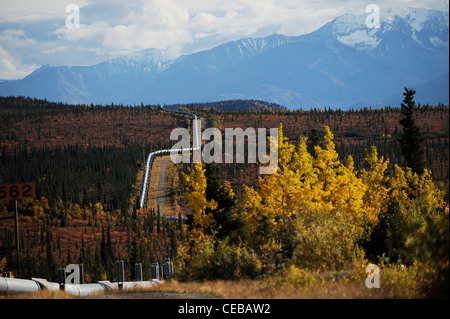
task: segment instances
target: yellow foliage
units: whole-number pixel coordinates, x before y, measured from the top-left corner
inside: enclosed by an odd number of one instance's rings
[[[3,257],[0,261],[0,273],[3,272],[6,266],[6,257]]]
[[[79,204],[72,204],[69,210],[68,211],[68,215],[69,215],[71,219],[81,219],[83,214],[83,210]]]
[[[442,253],[441,249],[445,249],[445,245],[435,247],[447,235],[447,250],[448,248],[448,202],[445,201],[443,194],[432,181],[431,172],[427,169],[420,175],[413,173],[409,167],[404,169],[396,165],[395,168],[395,175],[391,180],[391,193],[390,200],[393,210],[393,214],[390,221],[391,229],[388,234],[388,242],[391,247],[400,247],[392,249],[391,254],[393,255],[398,254],[402,260],[407,263],[412,263],[414,258],[418,258],[428,261],[432,261],[441,260],[442,256],[446,256],[448,264],[448,253]]]
[[[33,215],[36,219],[43,218],[44,216],[44,208],[40,205],[36,203],[37,204],[33,204],[30,210],[33,214]]]
[[[234,198],[235,196],[234,192],[231,186],[231,183],[228,181],[224,181],[224,185],[225,191],[229,194],[231,198]]]
[[[425,214],[430,213],[429,208],[435,208],[444,209],[446,205],[443,199],[443,194],[432,181],[431,172],[425,168],[424,173],[419,176],[415,172],[414,174],[410,168],[403,169],[397,165],[395,165],[395,177],[392,178],[391,183],[392,194],[390,200],[403,206],[406,210],[409,209],[412,203],[415,199],[420,198],[421,206],[425,209],[421,212]]]
[[[292,155],[293,151],[295,147],[294,145],[287,143],[288,139],[289,138],[284,137],[282,127],[282,123],[279,124],[278,133],[278,164],[283,168],[290,162]]]
[[[206,194],[207,180],[205,174],[206,169],[203,169],[202,163],[196,163],[193,169],[190,170],[189,174],[182,173],[184,184],[190,188],[191,190],[186,196],[187,201],[189,206],[193,212],[193,219],[194,225],[202,229],[207,228],[213,225],[214,221],[213,216],[205,213],[206,208],[214,209],[217,208],[217,204],[214,200],[208,201],[206,198]]]
[[[103,210],[103,205],[99,202],[98,202],[94,204],[93,207],[94,212],[97,214],[101,213]]]
[[[376,147],[372,147],[366,154],[368,168],[360,171],[355,170],[352,156],[348,156],[346,164],[341,162],[335,148],[333,132],[325,125],[324,143],[322,147],[315,145],[315,157],[308,153],[307,146],[307,137],[301,137],[298,146],[290,145],[279,125],[278,144],[280,168],[275,173],[259,179],[258,188],[244,187],[243,212],[253,244],[259,247],[272,240],[279,241],[288,231],[295,236],[295,245],[294,259],[305,267],[345,267],[345,263],[351,263],[364,257],[364,252],[359,245],[362,241],[367,240],[382,216],[389,218],[389,226],[391,230],[387,239],[395,247],[402,246],[402,256],[422,253],[413,251],[419,242],[433,242],[432,227],[441,227],[448,218],[448,206],[441,191],[433,184],[430,170],[425,170],[423,174],[417,175],[409,168],[403,169],[395,164],[395,173],[391,178],[388,173],[389,161],[379,156]]]
[[[389,161],[384,159],[383,157],[379,158],[376,147],[372,145],[371,152],[366,154],[366,161],[368,162],[370,169],[368,170],[362,169],[362,179],[367,188],[363,198],[368,217],[373,224],[378,223],[378,216],[387,210],[389,203],[389,190],[388,186],[389,178],[387,174],[388,165]]]
[[[262,218],[266,219],[275,231],[280,231],[298,215],[307,214],[312,214],[316,211],[327,210],[334,214],[339,214],[350,222],[357,222],[359,226],[369,221],[375,221],[378,212],[367,210],[364,200],[368,187],[362,179],[358,177],[353,165],[353,158],[349,155],[347,167],[340,162],[333,141],[334,137],[329,128],[325,126],[325,148],[316,146],[316,159],[307,152],[307,138],[302,137],[299,145],[295,147],[287,143],[287,138],[283,137],[282,127],[280,124],[279,133],[279,152],[284,169],[260,179],[258,190],[246,187],[244,205],[246,209],[246,216],[250,224],[257,222]]]
[[[378,217],[387,206],[388,196],[386,171],[387,161],[379,159],[375,147],[367,157],[371,169],[361,173],[355,170],[352,156],[348,156],[346,165],[341,163],[333,141],[334,137],[329,127],[325,126],[324,147],[315,146],[315,158],[307,152],[307,137],[302,137],[297,147],[289,144],[284,136],[280,124],[279,131],[279,151],[281,167],[276,173],[260,178],[258,188],[245,187],[244,203],[245,215],[253,239],[257,241],[257,236],[276,238],[289,227],[296,227],[300,238],[309,238],[326,246],[341,245],[340,249],[349,252],[354,251],[358,241],[366,238],[369,229],[377,223]],[[320,238],[315,235],[321,232],[327,237]],[[312,240],[308,240],[303,243],[313,244]],[[360,253],[355,251],[355,255]]]

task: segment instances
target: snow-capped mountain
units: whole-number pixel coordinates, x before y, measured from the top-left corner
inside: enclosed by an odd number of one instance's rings
[[[214,73],[222,71],[229,68],[250,58],[266,51],[295,41],[296,39],[282,35],[275,34],[264,38],[245,38],[229,42],[211,49],[180,57],[178,63],[174,65],[170,73],[174,73],[188,69],[210,73]]]
[[[366,25],[366,15],[353,15],[347,14],[339,17],[329,24],[330,33],[343,43],[361,50],[370,51],[377,47],[389,33],[399,33],[413,40],[419,45],[426,48],[441,47],[448,48],[449,43],[448,32],[449,17],[448,12],[444,12],[433,10],[410,8],[393,8],[380,11],[380,28],[373,27],[369,28]]]
[[[410,8],[381,10],[380,28],[367,28],[365,14],[340,16],[310,34],[293,37],[275,34],[264,38],[247,38],[229,42],[211,49],[172,58],[157,49],[147,49],[125,56],[111,59],[93,66],[43,66],[21,80],[0,82],[0,96],[21,95],[71,103],[109,103],[139,104],[207,102],[228,99],[261,99],[280,104],[290,108],[331,107],[346,108],[350,106],[400,104],[403,86],[419,88],[424,91],[417,91],[416,100],[421,103],[448,103],[449,41],[449,12]]]
[[[368,28],[365,22],[367,15],[354,15],[346,14],[335,19],[318,30],[307,36],[317,39],[336,39],[342,43],[365,53],[395,70],[397,74],[401,76],[405,85],[418,86],[434,80],[449,71],[449,13],[440,11],[414,8],[393,8],[380,11],[380,28]],[[441,100],[441,102],[448,103],[448,100]]]
[[[93,72],[101,72],[104,70],[111,73],[122,73],[132,71],[140,73],[158,74],[164,71],[172,65],[178,58],[171,58],[163,51],[151,48],[152,49],[146,49],[121,57],[113,58],[94,66]]]

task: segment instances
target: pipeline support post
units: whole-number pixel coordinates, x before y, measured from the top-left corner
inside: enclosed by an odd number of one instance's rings
[[[123,260],[121,261],[116,261],[116,278],[118,285],[118,289],[121,290],[123,289],[124,277],[124,264]]]
[[[159,264],[157,263],[152,263],[151,268],[151,279],[155,279],[156,280],[160,279],[159,270]]]
[[[142,263],[135,263],[135,281],[143,281],[142,267]]]
[[[164,271],[164,267],[163,265],[159,265],[159,275],[161,279],[164,279],[165,277]]]
[[[66,272],[65,268],[59,268],[57,271],[58,278],[58,282],[60,290],[65,290],[65,288]]]
[[[79,282],[80,284],[84,284],[84,269],[83,264],[80,264],[78,265],[79,269]]]
[[[164,273],[166,278],[170,277],[172,276],[174,271],[173,268],[173,262],[169,259],[171,258],[165,258],[164,263]]]

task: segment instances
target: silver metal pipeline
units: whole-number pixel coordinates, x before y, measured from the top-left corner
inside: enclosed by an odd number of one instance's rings
[[[34,292],[39,290],[40,288],[39,284],[35,281],[31,280],[11,278],[5,277],[0,277],[0,294],[4,294],[25,293],[29,293]]]
[[[46,289],[52,291],[56,291],[61,289],[59,284],[54,282],[48,282],[47,280],[38,278],[33,278],[30,280],[24,279],[0,277],[0,294],[9,294],[30,293]],[[119,285],[117,282],[101,281],[96,283],[82,284],[64,284],[64,291],[70,295],[79,297],[86,296],[96,295],[104,293],[108,291],[119,290]],[[123,282],[121,285],[121,289],[126,290],[150,288],[157,284],[163,283],[165,281],[157,280],[152,280],[150,281],[141,281]]]
[[[147,158],[145,169],[141,194],[140,201],[140,209],[144,208],[147,191],[150,170],[152,165],[153,160],[156,155],[168,153],[177,152],[183,151],[183,149],[168,149],[164,150],[160,150],[150,153]],[[194,117],[193,128],[193,140],[194,138],[193,148],[184,149],[184,151],[196,151],[200,149],[200,144],[199,131],[197,125],[197,116],[192,113],[184,111],[170,110],[165,108],[161,104],[160,109],[166,111],[176,113],[186,114]]]

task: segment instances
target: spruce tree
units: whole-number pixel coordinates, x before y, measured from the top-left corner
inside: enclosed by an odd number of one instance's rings
[[[425,139],[422,134],[421,128],[416,123],[414,116],[415,107],[414,94],[417,92],[413,89],[405,87],[404,99],[401,105],[401,112],[403,117],[399,122],[403,127],[403,136],[398,140],[401,147],[404,162],[404,166],[410,167],[412,171],[418,174],[422,174],[426,166]]]
[[[218,203],[216,209],[206,208],[205,210],[205,214],[212,213],[216,224],[210,229],[217,232],[216,236],[219,240],[229,236],[232,241],[243,236],[244,221],[240,216],[236,214],[236,201],[233,194],[232,189],[227,187],[223,179],[218,175],[218,168],[214,163],[206,165],[205,175],[207,179],[207,185],[205,194],[207,201],[213,200]]]
[[[307,147],[308,151],[312,156],[316,157],[315,150],[315,146],[321,146],[321,143],[319,135],[317,130],[314,126],[310,132],[308,140],[308,144]]]

